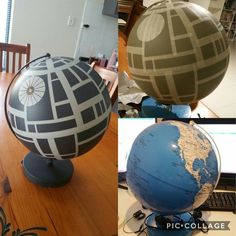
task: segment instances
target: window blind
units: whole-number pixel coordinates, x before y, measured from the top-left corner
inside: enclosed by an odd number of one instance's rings
[[[7,10],[6,25],[6,29],[5,38],[5,42],[9,42],[9,34],[10,30],[11,16],[12,4],[12,0],[6,0],[7,2]]]
[[[12,0],[0,0],[0,42],[8,42],[9,38],[10,26],[11,18]]]
[[[0,0],[0,42],[8,43],[9,41],[9,37],[11,20],[12,2],[12,0]],[[3,69],[5,69],[6,61],[6,54],[7,53],[3,52],[2,59],[2,63]]]

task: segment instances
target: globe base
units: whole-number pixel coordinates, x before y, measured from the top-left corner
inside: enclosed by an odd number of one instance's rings
[[[25,157],[23,161],[22,162],[23,170],[25,175],[29,180],[35,184],[37,184],[44,187],[59,187],[64,185],[69,182],[73,174],[73,170],[74,170],[72,163],[70,160],[62,160],[50,159],[42,157],[41,156],[31,152],[29,152]]]
[[[189,227],[187,228],[190,224],[194,222],[192,215],[188,213],[184,213],[180,215],[171,217],[173,218],[173,219],[167,223],[167,217],[162,216],[160,220],[156,219],[160,216],[156,213],[153,213],[147,217],[145,223],[147,227],[147,230],[148,236],[191,236],[193,230]],[[186,229],[182,226],[186,223]],[[163,225],[163,220],[165,223],[165,225]],[[180,228],[180,224],[181,226],[182,228]]]
[[[143,100],[141,107],[141,111],[140,116],[144,118],[158,117],[171,119],[178,118],[190,118],[191,116],[191,107],[188,105],[165,105],[160,103],[156,100],[152,98],[148,98]]]

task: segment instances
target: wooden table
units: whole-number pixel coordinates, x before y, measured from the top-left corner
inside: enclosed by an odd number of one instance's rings
[[[6,214],[8,222],[12,223],[12,228],[17,229],[17,228],[24,229],[37,226],[43,226],[48,228],[47,232],[38,231],[41,236],[45,235],[52,236],[56,235],[63,236],[70,236],[74,235],[83,236],[111,236],[117,234],[117,132],[117,118],[116,114],[112,114],[109,127],[101,141],[96,147],[86,154],[78,158],[72,160],[74,167],[74,173],[71,181],[65,186],[58,188],[44,188],[33,184],[24,176],[21,165],[21,161],[28,151],[13,135],[7,125],[4,113],[4,98],[6,90],[13,76],[12,74],[0,73],[0,171],[4,171],[9,180],[12,192],[4,196],[0,196],[0,203]],[[2,178],[3,172],[0,176]]]

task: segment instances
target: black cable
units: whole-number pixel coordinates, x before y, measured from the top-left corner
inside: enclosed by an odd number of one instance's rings
[[[189,212],[189,213],[194,221],[194,223],[198,224],[201,228],[198,230],[200,230],[204,233],[207,233],[209,231],[208,224],[202,219],[200,213],[201,213],[200,211],[198,215],[194,214],[193,214]],[[159,228],[156,226],[154,226],[147,224],[147,219],[153,215],[154,214],[156,213],[152,213],[146,217],[144,223],[147,229],[147,227],[154,229],[163,230],[165,230],[165,228]],[[172,216],[175,217],[175,218],[181,220],[179,221],[184,221],[177,215]],[[191,222],[191,218],[188,222],[188,223]]]
[[[150,217],[154,214],[157,214],[153,212],[154,213],[152,213],[146,217],[145,222],[144,222],[146,227],[152,228],[153,229],[157,229],[157,226],[152,226],[148,224],[146,223],[148,222],[146,222],[149,217]],[[173,217],[177,219],[182,223],[183,223],[183,221],[179,216],[175,215]],[[159,230],[164,228],[158,228]]]
[[[207,233],[209,230],[208,225],[205,220],[204,221],[201,217],[202,215],[201,211],[197,212],[196,212],[194,210],[193,215],[190,211],[189,213],[192,217],[194,219],[194,223],[198,224],[202,227],[201,228],[200,230],[204,233]],[[194,214],[194,213],[199,213],[198,215]]]
[[[145,233],[147,236],[147,233],[145,231],[147,227],[143,227],[146,225],[144,223],[147,217],[145,218],[143,223],[138,227],[140,228],[134,231],[127,231],[126,232],[125,227],[129,221],[130,222],[133,219],[139,220],[144,218],[139,218],[140,214],[141,215],[145,217],[145,213],[144,213],[140,210],[136,212],[135,212],[131,218],[130,218],[124,223],[123,228],[123,232],[127,234],[135,233],[139,233],[138,234],[137,236],[142,235],[140,234]]]
[[[118,188],[125,189],[123,190],[128,190],[128,187],[120,184],[118,184]]]
[[[123,232],[127,234],[134,233],[136,232],[133,231],[126,231],[125,228],[126,224],[131,221],[131,220],[135,217],[133,216],[130,218],[124,223],[123,228]]]
[[[148,227],[144,227],[142,230],[142,231],[139,232],[137,236],[142,235],[140,234],[144,233],[148,236],[147,232],[145,231],[147,228]]]
[[[126,221],[123,226],[123,232],[127,234],[136,233],[138,233],[137,236],[141,235],[143,233],[147,234],[145,230],[148,228],[156,229],[161,230],[165,230],[165,228],[159,228],[156,226],[154,226],[147,224],[147,219],[153,215],[153,214],[157,214],[155,213],[154,212],[145,217],[144,221],[137,230],[133,231],[127,231],[126,232],[125,227],[129,221],[130,222],[133,219],[138,219],[138,213],[146,215],[140,210],[133,214],[133,216]],[[193,222],[197,224],[202,228],[198,229],[200,230],[204,233],[206,233],[209,231],[208,224],[203,220],[199,214],[197,214],[197,215],[193,213],[193,214],[189,212],[192,218],[190,218],[190,220],[187,222],[191,222],[191,219],[192,219],[195,221]],[[174,215],[173,217],[183,222],[183,220],[178,215]]]

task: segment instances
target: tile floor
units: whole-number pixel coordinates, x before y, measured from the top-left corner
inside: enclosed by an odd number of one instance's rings
[[[231,117],[235,118],[236,116],[236,42],[230,42],[230,59],[228,69],[222,81],[215,91],[213,91],[210,95],[205,98],[201,100],[203,104],[207,105],[206,106],[220,117]]]

